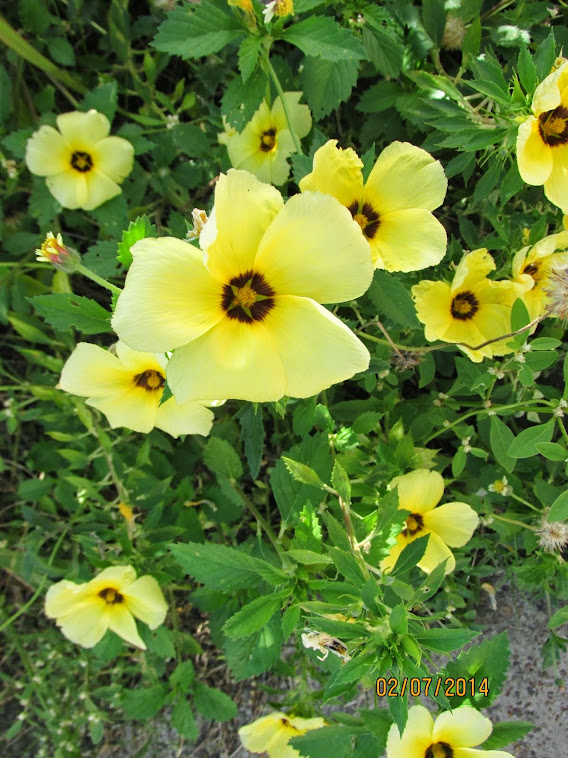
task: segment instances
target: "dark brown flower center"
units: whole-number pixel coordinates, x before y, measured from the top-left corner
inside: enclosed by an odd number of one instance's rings
[[[110,587],[102,590],[98,593],[99,597],[100,597],[109,605],[121,603],[124,601],[124,597],[115,589]]]
[[[422,530],[424,526],[423,518],[421,514],[414,513],[407,517],[406,522],[406,526],[402,533],[405,536],[413,536]]]
[[[433,744],[427,749],[425,753],[424,758],[453,758],[454,753],[453,750],[449,744],[445,742],[439,742]]]
[[[266,281],[263,275],[248,271],[230,280],[230,284],[224,285],[222,296],[222,307],[226,312],[228,317],[246,323],[251,323],[255,321],[262,321],[274,306],[274,291]]]
[[[260,147],[261,151],[265,152],[269,152],[275,148],[276,142],[276,130],[272,128],[265,131],[261,134]]]
[[[548,111],[540,114],[539,119],[539,128],[540,134],[544,142],[551,147],[562,145],[568,143],[568,109],[561,105],[551,111]]]
[[[539,265],[532,263],[526,266],[521,273],[530,275],[536,281],[541,276],[537,276],[539,269]]]
[[[466,291],[455,296],[452,301],[451,308],[451,315],[458,320],[467,320],[472,318],[477,312],[479,308],[479,303],[476,297],[473,293]]]
[[[91,155],[85,152],[77,151],[72,153],[71,162],[71,166],[76,170],[82,173],[90,171],[93,167],[93,163]]]
[[[374,209],[370,203],[365,202],[359,211],[359,202],[354,201],[348,208],[354,219],[359,225],[364,235],[368,240],[372,240],[376,234],[380,225],[380,217],[378,212]]]
[[[143,388],[150,392],[162,389],[165,383],[165,379],[163,375],[156,370],[151,369],[135,376],[134,378],[135,386]]]

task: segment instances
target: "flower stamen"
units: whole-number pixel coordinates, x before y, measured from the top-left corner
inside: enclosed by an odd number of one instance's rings
[[[228,285],[224,285],[222,299],[222,307],[230,318],[237,319],[246,323],[263,320],[274,305],[274,291],[261,274],[249,271],[243,274],[233,278]]]
[[[454,753],[452,747],[448,743],[444,742],[440,742],[432,744],[426,751],[424,758],[453,758]]]
[[[135,376],[134,380],[136,387],[141,387],[148,391],[156,391],[162,389],[165,383],[165,378],[161,373],[153,369],[149,369],[142,373]]]
[[[76,151],[72,153],[71,162],[71,166],[76,170],[82,173],[85,173],[93,169],[93,161],[91,155],[88,153],[80,151]]]
[[[407,518],[406,523],[406,527],[403,531],[403,535],[405,536],[409,535],[412,536],[423,530],[424,526],[423,518],[420,514],[414,513]]]
[[[359,203],[356,201],[348,207],[354,219],[359,225],[366,239],[371,240],[375,237],[380,225],[380,217],[378,212],[373,208],[371,204],[367,202],[363,204],[361,209],[359,211]]]
[[[467,320],[473,318],[479,308],[479,302],[473,293],[468,291],[460,293],[453,298],[451,305],[451,315],[458,320]]]
[[[100,591],[98,594],[106,603],[110,605],[124,602],[124,597],[114,588],[109,587]]]
[[[274,150],[276,146],[276,131],[273,127],[261,133],[260,146],[261,151],[266,152],[270,152]]]
[[[553,147],[568,143],[568,109],[563,106],[559,106],[553,110],[541,113],[539,117],[539,132],[545,144]]]

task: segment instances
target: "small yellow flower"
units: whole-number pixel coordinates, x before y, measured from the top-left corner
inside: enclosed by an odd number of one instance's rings
[[[532,185],[544,185],[545,196],[554,204],[561,208],[564,213],[568,213],[568,60],[563,60],[561,64],[547,77],[541,83],[535,91],[532,102],[533,114],[520,124],[517,139],[517,160],[520,174],[524,181]]]
[[[297,717],[290,717],[281,712],[274,712],[239,729],[239,735],[242,745],[248,750],[254,753],[267,753],[268,758],[300,758],[299,752],[288,745],[289,740],[302,735],[309,731],[326,726],[324,718],[314,718],[308,719]]]
[[[203,406],[207,401],[198,402],[193,400],[179,405],[173,396],[160,405],[164,387],[167,362],[164,355],[136,352],[120,341],[116,345],[116,355],[94,344],[79,343],[63,367],[59,387],[67,392],[88,398],[87,404],[103,412],[113,428],[124,426],[138,432],[147,433],[156,427],[177,438],[180,434],[200,434],[206,436],[212,427],[213,413]]]
[[[220,134],[219,141],[226,145],[231,163],[234,168],[247,170],[264,182],[280,186],[288,179],[290,168],[287,159],[296,150],[280,97],[276,97],[271,108],[263,102],[243,131],[235,134],[228,130]],[[307,135],[311,128],[312,122],[308,106],[299,103],[302,92],[285,92],[284,98],[295,134],[300,139]]]
[[[275,16],[283,18],[294,13],[294,9],[293,0],[271,0],[271,2],[266,1],[263,13],[265,23],[269,23]]]
[[[109,629],[131,644],[142,649],[147,649],[138,632],[134,617],[146,623],[152,630],[163,624],[167,611],[167,605],[157,581],[151,576],[146,575],[136,579],[136,572],[132,566],[118,566],[105,569],[96,577],[87,583],[79,584],[66,580],[58,582],[50,587],[45,597],[45,612],[48,617],[55,619],[63,634],[73,642],[87,648],[91,648],[98,643]]]
[[[483,247],[466,255],[457,267],[451,284],[441,281],[424,280],[412,287],[412,295],[414,299],[418,318],[425,326],[425,338],[431,342],[437,339],[453,343],[461,342],[476,346],[511,331],[511,307],[517,297],[522,297],[528,285],[510,281],[490,281],[486,275],[496,267],[493,259]],[[514,349],[507,347],[507,340],[501,340],[477,350],[459,346],[473,362],[480,362],[485,357],[506,354]]]
[[[132,248],[133,260],[113,318],[113,328],[124,342],[139,350],[174,351],[167,368],[168,383],[179,402],[213,396],[264,402],[286,396],[308,397],[367,368],[370,353],[345,324],[319,304],[349,301],[365,293],[373,277],[369,249],[349,213],[334,198],[314,192],[293,196],[285,205],[280,192],[246,172],[230,170],[216,184],[214,209],[200,236],[201,252],[189,244],[173,238],[139,240]]]
[[[498,750],[483,750],[474,748],[487,740],[493,729],[491,721],[478,712],[474,707],[462,706],[452,711],[440,714],[435,721],[424,706],[416,705],[409,709],[407,724],[401,737],[396,723],[391,726],[387,742],[387,758],[515,758],[510,753]]]
[[[568,235],[568,231],[564,231],[557,234],[551,235],[541,240],[531,247],[525,247],[516,253],[512,262],[513,280],[523,286],[525,290],[522,297],[527,307],[531,320],[545,313],[549,302],[547,288],[550,284],[550,277],[554,269],[568,265]]]
[[[397,486],[399,508],[410,512],[405,527],[398,537],[388,556],[381,563],[381,569],[388,572],[392,569],[404,547],[419,537],[429,535],[427,547],[423,557],[417,565],[426,573],[430,573],[438,564],[447,559],[445,571],[449,573],[455,569],[455,559],[449,547],[462,547],[468,542],[478,524],[478,516],[468,504],[461,502],[452,502],[436,507],[443,495],[444,489],[444,479],[438,472],[420,469],[396,478],[391,482],[390,487]]]
[[[301,191],[319,191],[336,197],[350,212],[359,225],[370,247],[375,267],[393,271],[414,271],[439,263],[445,254],[447,238],[444,228],[431,212],[442,203],[446,193],[447,182],[442,165],[424,150],[408,143],[394,142],[381,152],[365,184],[362,171],[363,163],[352,149],[338,149],[336,140],[330,140],[315,153],[312,172],[299,181]]]
[[[75,250],[64,245],[61,234],[54,236],[52,232],[48,232],[45,239],[40,248],[35,250],[37,261],[46,261],[50,263],[57,269],[67,273],[71,273],[77,269],[81,259],[79,254]]]
[[[59,115],[56,120],[59,131],[50,126],[44,125],[29,138],[26,149],[26,163],[31,173],[46,178],[46,183],[51,193],[63,208],[92,210],[121,193],[119,185],[131,171],[133,166],[134,149],[130,142],[120,137],[109,136],[110,124],[106,116],[94,110],[90,110],[86,113],[75,111]]]

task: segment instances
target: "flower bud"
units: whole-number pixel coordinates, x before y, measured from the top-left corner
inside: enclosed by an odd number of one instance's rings
[[[75,271],[80,264],[81,258],[77,251],[63,244],[61,233],[55,237],[52,232],[48,232],[45,240],[42,244],[41,248],[36,249],[36,258],[40,261],[46,261],[50,263],[57,269],[66,273],[71,273]]]

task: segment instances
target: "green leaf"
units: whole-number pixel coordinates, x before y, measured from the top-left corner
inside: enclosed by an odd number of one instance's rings
[[[237,681],[257,675],[271,668],[279,660],[282,646],[282,633],[280,623],[279,614],[275,614],[272,620],[255,634],[248,637],[226,640],[224,647],[228,663]]]
[[[525,90],[529,96],[532,96],[536,88],[538,81],[536,67],[526,44],[521,43],[517,65],[517,69],[520,81]]]
[[[423,630],[415,635],[419,644],[428,649],[438,652],[444,653],[452,651],[462,647],[479,635],[481,633],[466,629],[450,629],[435,628]]]
[[[47,42],[50,56],[56,62],[64,66],[75,66],[75,56],[73,48],[69,41],[64,37],[50,37]]]
[[[254,36],[247,36],[240,45],[238,56],[238,64],[243,83],[247,82],[256,67],[259,55],[262,48],[262,38]]]
[[[170,721],[172,725],[181,736],[192,742],[196,740],[199,735],[199,729],[195,723],[194,715],[190,706],[185,698],[181,697],[176,702],[172,710]]]
[[[420,324],[417,318],[411,295],[405,286],[394,276],[382,270],[377,270],[367,294],[378,311],[380,315],[385,316],[395,323],[406,328],[419,328]]]
[[[460,653],[457,659],[446,664],[446,675],[455,679],[462,676],[467,680],[474,678],[476,689],[473,699],[470,692],[464,697],[453,696],[449,698],[451,707],[455,708],[462,703],[467,702],[479,709],[489,706],[498,697],[506,678],[510,656],[507,633],[503,632],[493,637],[487,639],[465,651]],[[488,696],[479,692],[479,686],[486,676],[488,680]]]
[[[507,453],[514,439],[514,434],[505,423],[495,415],[490,417],[490,444],[496,462],[504,468],[510,474],[513,470],[517,460]]]
[[[388,32],[382,28],[367,28],[363,27],[362,40],[368,57],[375,67],[378,72],[384,76],[394,77],[398,77],[402,71],[404,56],[404,47],[398,40],[396,36]]]
[[[538,442],[534,445],[539,453],[549,460],[559,462],[563,462],[568,460],[568,451],[558,443],[548,442]]]
[[[305,55],[323,58],[330,61],[347,60],[367,60],[366,52],[357,38],[349,31],[340,27],[332,18],[321,16],[312,16],[285,29],[281,38],[299,48]]]
[[[61,211],[61,206],[53,196],[48,189],[44,179],[34,176],[32,180],[32,191],[29,200],[29,208],[31,216],[37,219],[40,227],[49,227],[53,222],[58,213]]]
[[[152,44],[159,51],[181,56],[185,59],[197,58],[217,52],[246,32],[224,0],[208,0],[202,4],[176,8],[170,12],[167,18],[160,26]]]
[[[220,722],[224,722],[235,718],[238,712],[237,706],[231,698],[220,690],[203,685],[201,682],[196,682],[194,689],[194,698],[193,700],[196,710],[206,718]]]
[[[47,323],[57,330],[67,331],[73,326],[86,334],[108,333],[113,331],[110,325],[111,314],[92,299],[72,294],[60,293],[46,295],[39,295],[28,299]]]
[[[568,518],[568,489],[558,496],[552,505],[547,517],[547,521],[551,522],[558,521],[562,521]]]
[[[267,623],[278,609],[283,605],[283,600],[288,596],[288,592],[284,591],[271,595],[258,597],[244,606],[225,623],[223,627],[224,632],[230,637],[236,638],[248,636],[257,631]]]
[[[118,92],[117,91],[117,82],[113,80],[101,84],[91,91],[86,94],[80,105],[80,109],[83,111],[94,109],[103,114],[112,122],[116,113]]]
[[[131,247],[137,242],[141,240],[149,237],[153,238],[157,237],[157,232],[156,227],[152,224],[147,216],[143,215],[136,218],[135,221],[130,222],[128,229],[123,232],[121,241],[118,246],[118,260],[127,268],[131,265],[132,261]]]
[[[251,119],[265,98],[267,82],[264,72],[260,69],[256,69],[250,76],[245,84],[240,76],[236,76],[230,83],[224,93],[221,104],[221,109],[228,123],[240,131]]]
[[[164,684],[158,684],[148,688],[142,688],[130,690],[123,690],[122,695],[122,705],[127,719],[144,720],[151,718],[164,706],[168,693],[168,687]]]
[[[282,455],[282,460],[286,466],[286,467],[295,480],[301,483],[318,487],[323,489],[323,483],[315,471],[307,465],[286,457]]]
[[[234,480],[240,478],[243,474],[242,464],[239,456],[229,442],[220,438],[215,437],[211,437],[208,441],[203,452],[203,460],[206,466],[213,472],[227,477]]]
[[[534,62],[539,81],[541,81],[547,77],[550,73],[556,57],[555,46],[555,39],[553,29],[542,43],[540,43],[534,56]]]
[[[492,80],[473,79],[467,81],[468,85],[477,91],[491,98],[501,105],[509,107],[510,105],[510,97],[508,93],[504,93],[500,86]]]
[[[170,544],[169,548],[177,561],[186,572],[197,580],[218,590],[224,592],[247,586],[258,588],[259,578],[276,585],[286,582],[288,577],[284,572],[266,561],[252,557],[238,550],[222,545],[211,543],[190,543],[184,544]]]
[[[508,722],[499,722],[494,724],[492,732],[489,738],[479,746],[479,751],[495,750],[506,746],[521,739],[529,733],[534,727],[533,723],[522,721],[512,721]]]
[[[408,619],[406,610],[404,604],[400,603],[393,608],[389,618],[389,623],[390,627],[395,634],[402,635],[408,634]]]
[[[317,553],[321,551],[321,543],[322,535],[320,523],[311,503],[308,501],[300,512],[298,522],[295,528],[294,537],[292,544],[293,549],[300,549],[312,551]]]
[[[180,662],[169,678],[170,683],[173,687],[177,687],[185,694],[187,694],[194,679],[194,668],[191,660]]]
[[[401,88],[396,82],[388,81],[380,81],[370,87],[364,92],[357,105],[357,110],[366,113],[377,113],[382,112],[393,106],[401,92]]]
[[[404,547],[392,571],[392,575],[403,574],[418,564],[424,555],[428,544],[429,535],[423,535]]]
[[[549,629],[554,629],[568,622],[568,605],[561,608],[553,614],[549,621],[547,625]]]
[[[446,20],[446,14],[444,4],[444,0],[422,0],[422,19],[424,27],[428,35],[433,41],[437,47],[439,47],[443,36]]]
[[[241,429],[241,441],[243,442],[245,454],[251,475],[254,480],[257,477],[259,472],[262,459],[263,447],[265,434],[263,422],[262,405],[254,403],[248,403],[243,405],[239,412],[236,415],[239,421]]]
[[[347,581],[360,588],[365,584],[366,579],[359,564],[355,558],[352,552],[348,552],[335,547],[329,546],[327,549],[328,553],[339,572],[344,576]]]
[[[526,429],[516,436],[509,446],[507,451],[508,455],[514,458],[527,458],[537,454],[538,450],[536,444],[540,442],[551,442],[555,424],[555,419],[553,418],[544,424],[534,426]]]
[[[285,611],[282,617],[282,632],[284,643],[288,640],[292,633],[296,628],[300,619],[300,607],[296,605],[290,605]]]
[[[453,457],[451,467],[452,471],[452,475],[455,479],[460,476],[464,469],[467,461],[467,456],[463,449],[459,449]]]
[[[347,101],[357,81],[359,69],[357,62],[350,60],[344,60],[332,61],[321,58],[306,56],[301,76],[303,90],[308,104],[315,118],[319,119],[330,114],[342,102]]]
[[[346,503],[351,503],[351,485],[348,476],[338,460],[335,460],[332,472],[332,479],[331,479],[333,488],[337,491],[342,500]]]
[[[344,726],[337,726],[333,725],[310,731],[305,734],[298,737],[293,737],[289,742],[290,747],[298,751],[299,755],[309,758],[329,758],[330,754],[330,745],[332,749],[333,758],[352,758],[354,755],[352,745],[352,736],[350,730]]]

